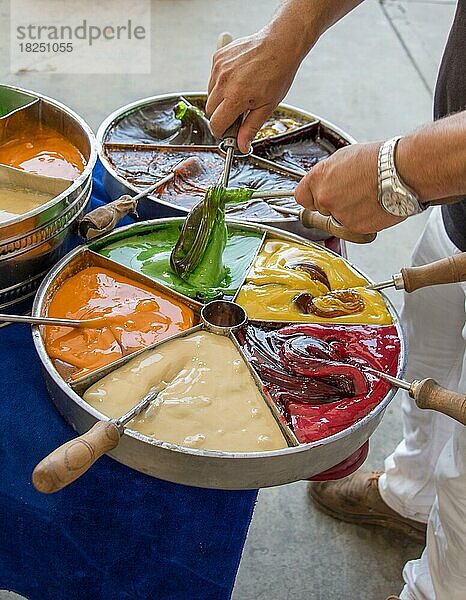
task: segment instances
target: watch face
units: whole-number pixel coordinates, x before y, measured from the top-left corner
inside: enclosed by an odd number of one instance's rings
[[[408,195],[402,194],[392,191],[384,193],[382,201],[383,205],[386,210],[393,215],[402,217],[406,217],[418,213],[419,211],[418,203],[413,198]]]

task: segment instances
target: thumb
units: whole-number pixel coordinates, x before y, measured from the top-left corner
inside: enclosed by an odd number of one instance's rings
[[[252,110],[248,113],[238,133],[238,147],[241,152],[246,153],[249,151],[250,145],[259,130],[272,112],[274,107],[270,105],[265,105],[265,106]]]

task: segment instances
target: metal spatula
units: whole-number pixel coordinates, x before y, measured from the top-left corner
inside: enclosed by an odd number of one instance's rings
[[[205,252],[215,225],[218,219],[224,218],[224,200],[225,188],[218,186],[213,186],[208,189],[203,200],[196,204],[190,212],[184,223],[178,240],[170,255],[170,265],[174,272],[183,277],[193,272],[200,262]]]

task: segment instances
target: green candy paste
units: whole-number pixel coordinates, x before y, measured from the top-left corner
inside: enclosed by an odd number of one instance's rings
[[[213,235],[200,264],[186,280],[175,274],[170,267],[170,254],[180,234],[181,227],[177,222],[160,226],[151,233],[135,235],[109,244],[101,248],[96,244],[95,249],[101,254],[117,262],[144,274],[178,292],[194,299],[207,300],[221,296],[232,297],[240,286],[253,259],[261,244],[262,234],[248,231],[231,231],[227,232],[224,227],[222,235]]]
[[[206,118],[202,110],[195,106],[186,104],[184,101],[180,101],[174,108],[174,112],[175,118],[179,120],[184,124],[190,121],[195,123],[198,118],[206,119]]]
[[[224,206],[219,206],[217,212],[205,251],[198,266],[191,273],[183,275],[183,279],[196,290],[199,297],[208,299],[220,295],[219,289],[228,287],[231,283],[232,279],[230,267],[224,264],[224,252],[227,244],[228,234],[224,216]]]
[[[257,190],[246,188],[227,188],[225,192],[224,199],[226,203],[234,204],[239,203],[246,202],[252,199],[252,195]]]

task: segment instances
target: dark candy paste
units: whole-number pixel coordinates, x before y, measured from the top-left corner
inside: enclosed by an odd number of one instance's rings
[[[158,101],[136,109],[120,118],[110,131],[105,141],[115,143],[130,143],[151,144],[155,142],[167,144],[193,144],[216,145],[217,141],[210,130],[209,122],[205,117],[191,113],[190,118],[180,119],[176,117],[176,108],[183,100],[187,105],[191,105],[181,97]]]

